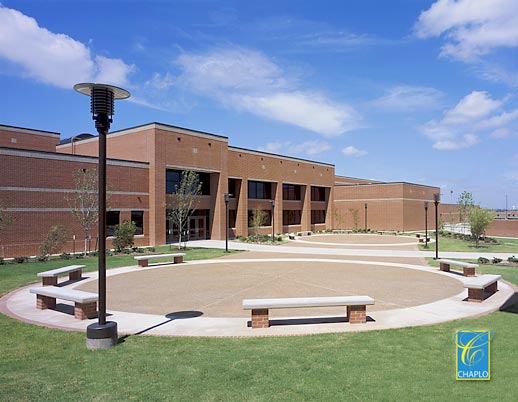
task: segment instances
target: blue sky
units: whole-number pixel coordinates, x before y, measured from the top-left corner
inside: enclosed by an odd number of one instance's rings
[[[336,164],[336,174],[386,181],[403,181],[440,186],[443,202],[455,202],[462,191],[472,191],[475,201],[486,207],[504,208],[507,194],[509,207],[518,204],[518,2],[514,0],[284,1],[135,1],[16,1],[0,0],[0,124],[61,132],[63,139],[82,132],[94,132],[87,99],[71,90],[74,83],[95,81],[119,85],[132,92],[131,100],[117,102],[112,131],[155,121],[228,136],[230,145]]]

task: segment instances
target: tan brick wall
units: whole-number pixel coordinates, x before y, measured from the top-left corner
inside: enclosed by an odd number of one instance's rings
[[[518,219],[514,219],[512,220],[494,220],[490,225],[486,233],[488,236],[492,236],[513,237],[518,238]]]

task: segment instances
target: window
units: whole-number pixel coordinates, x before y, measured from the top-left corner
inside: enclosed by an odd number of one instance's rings
[[[301,223],[301,211],[299,210],[284,210],[283,213],[283,224],[284,226],[291,225],[300,225]]]
[[[264,219],[262,225],[259,226],[271,226],[271,211],[269,210],[263,210],[264,215]],[[253,210],[248,210],[248,226],[251,227],[252,227],[251,222],[253,215]]]
[[[119,224],[120,222],[120,211],[107,211],[106,216],[106,236],[114,236],[115,232],[115,226]]]
[[[166,170],[166,194],[174,194],[177,188],[180,184],[183,172],[179,170]],[[196,172],[198,176],[201,186],[200,195],[210,195],[210,174],[202,172]]]
[[[230,198],[237,198],[239,189],[238,182],[238,180],[234,179],[228,179],[228,193],[230,194]]]
[[[131,211],[131,221],[135,223],[136,227],[135,235],[142,235],[143,233],[143,218],[144,212],[142,211]]]
[[[312,210],[311,213],[311,224],[318,224],[325,223],[326,210]]]
[[[311,189],[311,201],[326,201],[326,188],[324,187],[316,187],[312,186]]]
[[[300,185],[288,184],[283,184],[283,200],[301,200],[301,187]]]
[[[250,181],[248,183],[248,199],[271,199],[271,183],[268,182]]]

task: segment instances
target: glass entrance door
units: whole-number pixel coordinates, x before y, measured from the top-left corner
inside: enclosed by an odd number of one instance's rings
[[[191,216],[189,219],[189,240],[206,240],[206,216]]]

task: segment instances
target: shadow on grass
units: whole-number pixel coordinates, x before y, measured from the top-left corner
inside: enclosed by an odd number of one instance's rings
[[[165,315],[166,320],[153,326],[144,329],[134,334],[128,334],[120,337],[118,343],[122,343],[128,338],[135,335],[141,335],[147,332],[176,320],[185,319],[195,318],[204,314],[199,311],[180,311],[171,313]]]
[[[518,293],[515,293],[501,306],[500,311],[517,314],[518,312]]]

